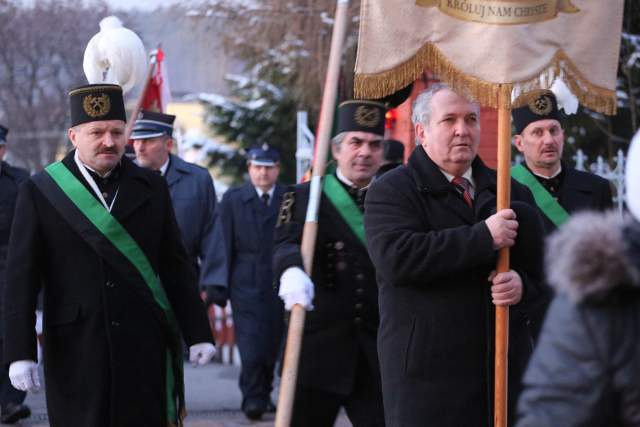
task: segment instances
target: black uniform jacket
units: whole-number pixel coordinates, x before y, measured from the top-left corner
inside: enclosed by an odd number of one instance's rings
[[[322,194],[319,211],[319,226],[312,273],[312,280],[315,286],[314,310],[307,313],[300,359],[298,382],[308,387],[343,395],[351,394],[354,385],[358,363],[367,363],[374,381],[378,381],[379,374],[376,350],[376,335],[379,321],[377,299],[377,290],[374,270],[365,247],[347,225],[331,202]],[[310,187],[309,182],[295,187],[294,192],[285,194],[278,224],[275,231],[274,276],[278,282],[285,269],[292,266],[303,267],[300,246]]]
[[[570,214],[584,210],[596,210],[602,211],[613,208],[611,187],[610,182],[599,176],[571,168],[563,162],[562,166],[564,175],[558,193],[558,203]],[[556,230],[556,226],[541,212],[544,222],[545,234],[548,234]]]
[[[20,188],[9,245],[5,309],[5,364],[20,360],[36,360],[35,311],[38,292],[44,289],[44,362],[48,415],[52,427],[132,427],[137,426],[166,427],[165,365],[168,342],[157,305],[132,282],[133,278],[122,274],[95,253],[41,193],[31,177]],[[181,241],[166,183],[162,177],[140,168],[124,157],[121,162],[119,190],[111,213],[137,242],[160,278],[187,344],[212,341],[204,308],[197,292],[196,277]],[[73,151],[62,160],[75,176],[89,188],[74,162]]]
[[[2,336],[4,328],[2,326],[2,299],[4,292],[6,269],[6,264],[7,252],[10,230],[17,198],[19,184],[28,178],[29,174],[26,170],[14,167],[2,161],[0,164],[0,339]]]
[[[376,268],[379,287],[380,323],[378,346],[381,368],[386,425],[396,427],[420,427],[431,425],[440,427],[489,426],[493,424],[492,417],[495,308],[491,301],[489,275],[495,268],[497,256],[489,230],[484,221],[496,208],[496,175],[477,158],[473,161],[472,170],[475,185],[474,208],[470,207],[419,145],[406,165],[394,169],[375,182],[367,195],[365,207],[365,229],[371,257]],[[511,204],[519,219],[518,242],[511,252],[511,268],[519,273],[523,281],[524,299],[510,310],[509,383],[510,401],[514,405],[520,376],[531,350],[531,343],[522,307],[538,296],[542,259],[542,225],[529,190],[512,180],[511,200],[524,202]]]
[[[613,208],[611,187],[610,182],[599,176],[571,168],[563,161],[562,166],[562,179],[557,192],[557,201],[570,215],[585,210],[594,210],[603,211]],[[543,288],[544,297],[539,299],[536,304],[529,308],[529,316],[531,320],[531,328],[533,336],[536,340],[544,320],[547,309],[553,297],[553,290],[546,284]],[[555,224],[539,209],[540,214],[543,219],[545,234],[546,236],[557,230]]]

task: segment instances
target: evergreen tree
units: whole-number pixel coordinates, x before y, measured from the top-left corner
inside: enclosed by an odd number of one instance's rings
[[[633,136],[640,128],[640,2],[625,2],[624,10],[617,84],[618,109],[616,116],[609,116],[581,107],[578,115],[568,116],[563,120],[567,144],[565,146],[565,158],[570,159],[580,148],[586,153],[590,161],[594,161],[597,156],[601,155],[611,163],[618,150],[627,151],[629,142]]]
[[[199,98],[205,104],[207,112],[205,120],[214,133],[232,143],[238,149],[231,153],[218,152],[210,154],[211,164],[220,167],[223,174],[230,176],[237,184],[246,178],[246,153],[250,148],[267,144],[279,150],[281,158],[281,167],[280,182],[292,183],[295,181],[296,119],[296,104],[285,90],[267,81],[255,77],[227,76],[231,89],[231,94],[228,98],[217,95],[203,95]]]

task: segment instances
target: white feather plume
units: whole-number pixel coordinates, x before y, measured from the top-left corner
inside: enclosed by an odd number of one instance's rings
[[[578,109],[579,102],[577,98],[570,90],[561,77],[557,77],[553,83],[550,89],[554,94],[556,98],[558,104],[558,108],[564,110],[565,114],[570,115],[575,114]]]
[[[86,47],[83,63],[83,68],[89,83],[113,83],[121,85],[125,93],[144,80],[147,67],[147,56],[142,41],[134,32],[124,27],[119,19],[113,15],[103,19],[100,23],[100,32],[93,36]]]
[[[626,164],[626,181],[625,179],[626,190],[627,206],[629,210],[636,219],[640,221],[640,131],[638,131],[633,138],[628,152]]]

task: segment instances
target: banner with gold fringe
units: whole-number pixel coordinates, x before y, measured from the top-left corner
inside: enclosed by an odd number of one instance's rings
[[[561,77],[582,105],[605,114],[616,114],[615,88],[624,1],[620,0],[600,1],[578,0],[362,0],[361,17],[355,83],[355,97],[372,99],[384,97],[406,86],[417,79],[427,68],[455,89],[464,90],[485,106],[498,108],[498,85],[506,86],[515,97],[535,89],[550,87],[556,77]]]

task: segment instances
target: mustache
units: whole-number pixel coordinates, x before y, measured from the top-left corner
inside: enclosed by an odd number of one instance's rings
[[[97,154],[118,154],[118,153],[117,149],[113,148],[105,148],[98,151]]]

